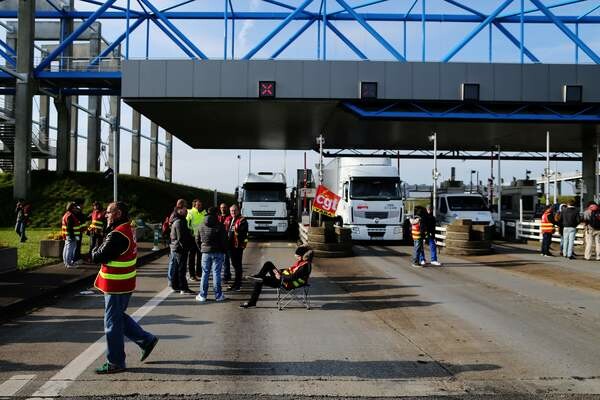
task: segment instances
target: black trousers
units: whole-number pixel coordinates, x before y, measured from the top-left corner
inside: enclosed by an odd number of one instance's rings
[[[91,256],[92,251],[93,249],[103,243],[103,236],[101,235],[96,235],[92,234],[90,237],[90,242],[89,255]]]
[[[264,280],[261,282],[255,282],[253,291],[250,300],[247,302],[252,305],[256,305],[262,291],[263,286],[265,285],[272,288],[278,288],[282,282],[275,275],[274,271],[276,268],[272,262],[269,261],[264,263],[260,271],[260,272],[256,275]]]
[[[225,254],[223,266],[222,268],[223,272],[223,278],[226,282],[231,280],[231,276],[230,257],[228,252],[225,253]]]
[[[190,249],[188,255],[188,267],[190,278],[192,278],[198,275],[201,275],[202,270],[201,267],[201,260],[202,256],[197,244],[193,244]]]
[[[543,233],[542,243],[541,248],[541,253],[546,255],[550,254],[550,246],[552,237],[552,233]]]
[[[73,260],[76,261],[81,259],[81,250],[83,238],[81,234],[78,236],[76,236],[80,239],[76,241],[76,247]]]
[[[241,287],[242,276],[243,270],[242,268],[243,248],[233,248],[229,250],[230,262],[233,267],[235,276],[234,277],[234,282],[232,286],[237,288]]]

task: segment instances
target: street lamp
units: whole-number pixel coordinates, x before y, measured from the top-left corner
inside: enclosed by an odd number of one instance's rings
[[[437,169],[437,132],[432,132],[434,133],[430,136],[428,138],[430,142],[433,142],[434,150],[434,167],[432,172],[433,184],[433,192],[432,207],[433,215],[436,215],[436,211],[437,185],[437,181],[440,175]]]

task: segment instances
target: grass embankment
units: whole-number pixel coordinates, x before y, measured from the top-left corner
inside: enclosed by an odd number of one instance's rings
[[[61,218],[64,212],[67,202],[76,199],[84,199],[84,210],[86,214],[91,212],[92,202],[96,200],[105,204],[112,199],[112,179],[105,180],[101,173],[93,173],[81,172],[69,173],[59,176],[54,171],[33,171],[31,177],[31,196],[28,200],[32,205],[32,223],[30,227],[39,227],[60,229]],[[213,205],[213,191],[141,177],[135,177],[128,175],[119,175],[119,198],[125,201],[130,205],[132,217],[136,219],[140,218],[147,222],[161,222],[172,209],[177,199],[183,198],[189,201],[195,198],[202,200],[205,206]],[[0,226],[14,227],[15,219],[12,189],[12,176],[7,174],[0,174]],[[218,201],[230,204],[234,201],[232,194],[218,193]]]
[[[43,228],[27,229],[26,232],[28,239],[26,243],[20,243],[20,238],[15,232],[13,228],[0,228],[0,245],[4,246],[17,247],[18,268],[22,270],[59,262],[59,259],[42,257],[39,254],[40,240],[47,239],[47,237],[53,230],[49,228]],[[84,235],[83,240],[82,251],[87,253],[89,246],[89,237]]]

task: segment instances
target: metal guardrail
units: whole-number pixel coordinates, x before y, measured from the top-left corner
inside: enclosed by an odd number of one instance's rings
[[[532,221],[516,221],[516,238],[518,239],[522,238],[535,240],[542,241],[542,235],[540,229],[541,224],[541,220],[536,220]],[[585,225],[581,224],[577,227],[575,242],[574,240],[575,245],[583,245],[584,232],[583,232]],[[556,229],[552,237],[552,242],[560,243],[561,237]]]

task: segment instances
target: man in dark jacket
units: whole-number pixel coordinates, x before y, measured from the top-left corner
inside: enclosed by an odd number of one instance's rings
[[[208,214],[200,227],[197,242],[201,242],[202,264],[202,275],[201,279],[200,292],[196,298],[200,302],[206,302],[208,294],[208,284],[209,276],[212,269],[213,279],[213,287],[216,301],[224,301],[226,297],[222,294],[221,283],[221,270],[227,245],[226,234],[223,224],[219,222],[217,215],[217,210],[214,206],[208,209]]]
[[[560,220],[562,225],[564,239],[562,245],[562,254],[569,259],[574,259],[573,250],[576,233],[576,229],[579,224],[580,220],[578,212],[574,205],[576,203],[572,199],[567,202],[566,208],[562,211]]]
[[[238,206],[234,204],[230,208],[230,215],[225,221],[225,226],[227,230],[228,240],[228,246],[230,261],[235,273],[234,283],[228,287],[228,290],[235,291],[239,291],[241,288],[242,272],[243,274],[242,264],[243,252],[247,244],[248,232],[248,224],[245,218],[240,213]]]
[[[171,252],[169,261],[168,276],[169,284],[174,291],[180,291],[181,294],[196,294],[189,288],[186,277],[186,259],[187,251],[193,243],[193,238],[188,228],[186,219],[187,211],[186,207],[177,207],[172,216],[172,221],[170,235],[170,248]]]
[[[427,263],[425,256],[425,250],[426,244],[429,244],[431,259],[431,265],[438,266],[443,265],[438,261],[437,254],[437,248],[435,235],[436,233],[436,226],[437,224],[435,215],[433,213],[433,209],[431,204],[426,207],[426,213],[423,214],[423,225],[425,229],[425,234],[424,238],[423,251],[422,253],[424,262]]]

